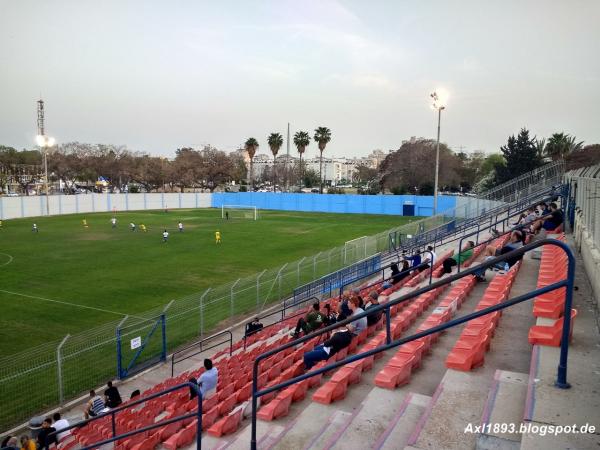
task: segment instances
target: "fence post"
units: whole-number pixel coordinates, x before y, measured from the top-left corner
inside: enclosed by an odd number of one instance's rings
[[[306,258],[307,257],[303,257],[298,263],[297,268],[297,283],[299,286],[300,282],[300,267],[302,263],[303,263]]]
[[[285,263],[279,270],[277,274],[278,288],[278,300],[281,300],[281,272],[287,267],[288,263]]]
[[[231,287],[230,293],[231,291],[230,300],[230,318],[233,318],[234,314],[234,292],[233,292],[235,287],[241,279],[239,278],[238,278]]]
[[[200,337],[203,337],[204,323],[203,305],[203,301],[205,297],[211,290],[210,286],[201,296],[200,299],[200,307],[199,305],[200,311]]]
[[[59,344],[56,351],[57,363],[57,378],[59,394],[59,405],[63,405],[64,397],[64,388],[63,383],[62,372],[61,351],[63,346],[70,336],[68,333]]]
[[[318,254],[313,257],[313,280],[316,279],[316,260],[318,256],[320,256],[322,252],[319,252]]]
[[[260,286],[260,279],[264,274],[266,271],[266,269],[265,269],[257,276],[256,287],[256,292],[257,308],[257,312],[258,312],[260,301],[260,296],[259,292]]]

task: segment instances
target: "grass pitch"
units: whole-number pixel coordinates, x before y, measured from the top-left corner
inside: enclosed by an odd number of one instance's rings
[[[111,213],[84,214],[4,221],[0,233],[0,301],[2,308],[0,319],[0,356],[6,356],[45,342],[59,340],[68,333],[73,334],[118,319],[125,314],[135,314],[166,304],[171,300],[271,268],[340,245],[351,239],[379,232],[415,219],[396,216],[261,211],[259,221],[240,219],[223,221],[220,210],[210,209],[125,212],[117,213],[118,227],[112,230],[110,222]],[[163,244],[161,234],[165,228],[171,233],[168,242]],[[222,245],[216,245],[214,232],[221,231]],[[178,233],[177,223],[180,219],[184,225],[184,233]],[[137,223],[137,232],[130,231],[129,222]],[[34,221],[38,225],[39,233],[30,231]],[[147,227],[147,234],[140,230],[141,223]],[[82,225],[85,218],[88,228]]]

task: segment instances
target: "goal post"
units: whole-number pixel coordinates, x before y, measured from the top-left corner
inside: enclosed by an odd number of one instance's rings
[[[254,220],[258,220],[258,209],[256,206],[248,205],[222,205],[221,208],[222,219],[228,218],[232,219],[239,218]]]

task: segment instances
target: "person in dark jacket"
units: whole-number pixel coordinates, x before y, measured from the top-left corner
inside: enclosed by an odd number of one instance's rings
[[[105,405],[110,408],[115,408],[119,406],[122,402],[120,394],[117,388],[113,386],[112,381],[108,381],[107,388],[104,393],[105,399]]]
[[[368,301],[365,306],[365,311],[367,312],[371,309],[379,306],[378,295],[377,291],[371,291],[369,295]],[[383,311],[378,311],[372,313],[367,316],[367,325],[370,326],[377,324],[381,319]]]

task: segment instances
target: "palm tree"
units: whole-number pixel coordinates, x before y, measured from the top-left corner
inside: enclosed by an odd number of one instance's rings
[[[271,133],[268,137],[267,141],[270,148],[272,152],[274,158],[273,171],[272,179],[273,187],[273,192],[275,192],[276,168],[276,157],[283,143],[283,136],[279,133]]]
[[[542,140],[535,139],[534,143],[538,157],[539,157],[541,161],[546,155],[546,140],[544,139],[540,139]]]
[[[552,158],[552,160],[557,160],[564,159],[568,155],[573,152],[581,149],[584,141],[576,142],[575,137],[562,132],[560,133],[555,133],[549,138],[545,148],[546,155]]]
[[[331,141],[331,130],[326,127],[319,127],[315,130],[314,139],[318,144],[320,152],[320,169],[319,173],[320,183],[320,192],[322,195],[323,191],[322,164],[322,155],[327,143]]]
[[[254,190],[253,158],[259,145],[257,140],[251,136],[245,143],[245,149],[250,159],[250,174],[251,192],[255,191]]]
[[[310,137],[308,132],[303,131],[299,131],[294,134],[293,142],[297,148],[300,158],[300,181],[302,185],[302,156],[306,149],[306,148],[310,143]]]

